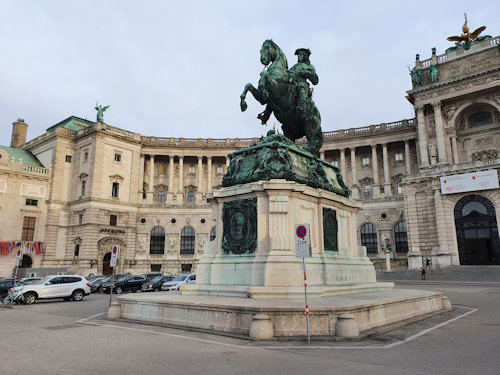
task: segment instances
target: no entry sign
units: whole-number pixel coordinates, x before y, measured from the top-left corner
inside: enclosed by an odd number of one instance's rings
[[[302,258],[311,257],[310,228],[309,224],[296,224],[295,227],[295,249],[297,258]]]
[[[110,263],[111,268],[112,267],[116,267],[117,263],[118,256],[119,250],[119,245],[113,245],[112,248]]]

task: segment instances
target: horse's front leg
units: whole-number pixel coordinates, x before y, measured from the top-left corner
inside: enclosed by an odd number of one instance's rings
[[[247,108],[247,104],[245,101],[247,92],[248,92],[253,85],[251,83],[247,83],[245,86],[243,91],[241,95],[240,96],[240,107],[242,112],[244,112]]]
[[[240,106],[242,111],[245,111],[247,107],[245,100],[247,92],[250,91],[250,92],[259,103],[263,105],[267,103],[267,99],[263,93],[257,89],[250,83],[249,83],[245,85],[245,88],[243,92],[240,96],[241,101],[240,102]]]

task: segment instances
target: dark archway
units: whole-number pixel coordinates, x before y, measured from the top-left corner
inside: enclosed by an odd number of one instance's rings
[[[460,263],[462,265],[489,265],[500,264],[500,242],[495,210],[493,203],[486,197],[479,195],[468,195],[460,200],[455,207],[454,213]]]
[[[113,274],[113,267],[110,266],[111,254],[111,252],[109,252],[105,254],[103,258],[103,266],[102,271],[103,275],[109,275]]]
[[[33,261],[31,257],[27,255],[23,255],[21,263],[20,262],[19,268],[32,268]]]

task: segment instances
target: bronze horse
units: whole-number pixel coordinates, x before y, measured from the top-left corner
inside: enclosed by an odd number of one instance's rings
[[[240,107],[243,112],[248,108],[245,100],[247,92],[250,91],[256,100],[267,108],[257,116],[265,125],[272,112],[282,126],[283,135],[293,141],[306,136],[308,143],[306,150],[318,157],[323,140],[321,129],[321,120],[319,111],[310,96],[303,111],[297,108],[298,99],[297,94],[297,85],[293,73],[289,71],[286,57],[282,50],[271,40],[265,40],[260,52],[260,60],[265,67],[270,66],[261,72],[257,90],[251,83],[247,83],[241,96]]]

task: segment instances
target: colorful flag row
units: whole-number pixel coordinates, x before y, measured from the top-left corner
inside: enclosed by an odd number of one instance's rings
[[[0,255],[9,255],[13,253],[17,253],[19,250],[23,253],[34,253],[38,255],[43,254],[45,250],[45,242],[23,241],[0,241]]]

